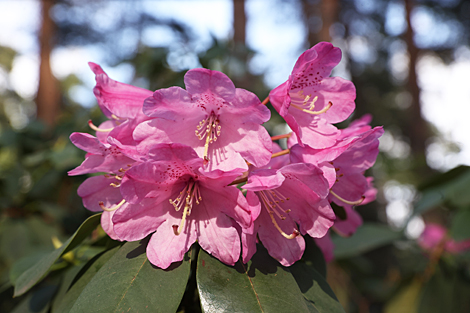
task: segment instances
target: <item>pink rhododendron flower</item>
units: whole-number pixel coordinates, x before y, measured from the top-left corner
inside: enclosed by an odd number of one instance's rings
[[[291,147],[291,162],[304,162],[313,164],[319,166],[323,171],[330,185],[330,200],[341,206],[360,204],[364,199],[364,194],[369,189],[369,184],[363,173],[374,164],[378,154],[379,137],[384,133],[382,127],[376,127],[373,129],[368,125],[369,121],[369,117],[367,116],[357,121],[352,123],[351,126],[341,132],[337,142],[334,146],[323,149],[316,149],[306,146],[295,145]]]
[[[332,240],[330,234],[330,230],[326,235],[320,238],[314,238],[315,243],[322,252],[323,255],[326,262],[328,263],[334,260],[334,244]]]
[[[330,43],[321,42],[302,54],[297,61],[292,72],[287,81],[271,91],[269,97],[270,101],[274,107],[284,119],[297,136],[300,146],[306,144],[315,149],[321,149],[334,145],[340,133],[332,124],[344,121],[353,111],[355,107],[354,101],[356,96],[355,88],[353,83],[339,77],[329,77],[333,68],[338,64],[341,58],[341,51]]]
[[[344,217],[337,217],[332,228],[331,229],[343,237],[347,237],[351,236],[356,232],[357,228],[361,226],[363,222],[362,218],[352,205],[343,204],[346,216]],[[334,245],[330,235],[331,231],[330,229],[325,236],[321,238],[314,238],[315,242],[322,252],[325,258],[325,262],[331,262],[334,258]],[[367,177],[368,184],[368,188],[364,195],[364,199],[359,205],[364,205],[373,201],[376,199],[377,189],[374,188],[372,184],[373,178],[371,177]]]
[[[242,187],[247,190],[247,199],[252,208],[254,224],[253,229],[244,229],[242,233],[243,249],[243,259],[246,263],[256,250],[255,244],[257,235],[270,254],[285,266],[289,266],[301,258],[305,248],[305,240],[299,234],[308,234],[313,237],[323,237],[332,225],[335,218],[334,212],[325,198],[328,192],[328,183],[322,175],[322,171],[310,164],[289,164],[278,170],[272,169],[260,169],[252,171],[249,176],[247,184]],[[300,231],[297,230],[298,223]]]
[[[256,243],[259,238],[271,255],[284,265],[291,265],[302,257],[305,247],[303,234],[314,237],[328,260],[333,257],[333,247],[328,232],[330,228],[345,236],[351,235],[363,222],[353,207],[374,200],[376,191],[371,185],[372,179],[364,177],[364,172],[374,164],[378,151],[378,139],[383,133],[382,127],[371,128],[369,116],[353,122],[347,129],[339,130],[333,125],[346,119],[354,109],[355,89],[352,83],[337,77],[329,77],[333,68],[340,61],[341,51],[328,43],[319,43],[299,57],[289,78],[285,83],[271,91],[269,99],[294,132],[288,141],[288,149],[283,151],[273,140],[288,138],[288,134],[271,138],[262,124],[270,119],[270,111],[252,92],[237,88],[225,74],[207,69],[191,69],[184,76],[185,89],[172,87],[153,92],[111,80],[98,64],[89,63],[96,79],[94,93],[103,112],[109,119],[97,127],[90,123],[96,134],[73,133],[69,139],[87,154],[82,164],[70,171],[69,175],[105,173],[85,180],[77,190],[85,207],[93,212],[102,211],[101,224],[106,233],[115,240],[136,241],[151,235],[147,248],[147,257],[156,267],[167,268],[173,262],[181,261],[195,240],[205,250],[226,264],[234,265],[241,255],[246,263],[256,251]],[[346,216],[337,218],[329,202],[343,206]],[[242,188],[246,195],[234,184],[245,183]]]
[[[70,139],[74,145],[83,150],[88,152],[83,163],[79,166],[68,173],[70,175],[79,175],[89,173],[95,173],[102,172],[118,174],[121,169],[130,167],[135,161],[135,160],[125,155],[126,149],[120,149],[115,145],[113,145],[99,141],[96,137],[85,133],[72,133]],[[132,151],[128,154],[133,155]]]
[[[263,166],[269,162],[271,155],[271,142],[268,132],[260,125],[269,119],[270,112],[253,93],[243,89],[235,88],[231,80],[223,73],[206,69],[194,69],[188,71],[184,78],[186,90],[179,87],[157,90],[144,104],[144,113],[151,117],[156,119],[142,123],[136,129],[134,133],[134,139],[140,141],[139,148],[145,152],[157,143],[167,143],[178,142],[192,147],[206,163],[205,169],[210,171],[218,169],[226,171],[237,169],[244,171],[248,168],[245,160],[256,166]]]
[[[192,148],[181,144],[158,144],[149,151],[149,160],[128,170],[121,182],[121,193],[127,203],[127,207],[116,210],[112,219],[114,231],[119,238],[129,241],[139,240],[154,232],[147,247],[147,256],[152,264],[166,269],[172,262],[180,261],[196,239],[202,248],[226,264],[233,265],[240,257],[240,239],[234,221],[243,227],[249,228],[252,222],[249,208],[244,196],[236,186],[227,186],[240,174],[220,171],[205,173],[201,170],[203,161]]]
[[[430,251],[437,249],[440,247],[445,251],[453,254],[457,254],[470,249],[470,239],[462,241],[456,241],[448,236],[448,232],[446,228],[440,225],[430,223],[426,224],[425,228],[418,240],[418,244],[420,245],[422,249]]]
[[[97,128],[93,127],[97,132],[97,136],[101,141],[106,142],[108,137],[111,137],[122,146],[135,146],[136,144],[132,136],[133,131],[138,124],[151,118],[145,115],[142,111],[144,100],[153,95],[152,91],[122,83],[109,78],[99,65],[91,62],[88,64],[95,75],[96,85],[93,90],[101,110],[110,120],[103,123]]]

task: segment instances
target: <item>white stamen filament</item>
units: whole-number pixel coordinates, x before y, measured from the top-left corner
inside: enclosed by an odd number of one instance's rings
[[[98,132],[109,132],[113,130],[115,128],[101,129],[99,128],[93,124],[91,120],[89,120],[88,123],[89,127],[94,130]]]
[[[361,199],[354,201],[350,201],[345,199],[341,197],[337,194],[331,190],[330,189],[330,194],[331,194],[337,198],[341,201],[347,204],[352,205],[359,205],[364,201],[365,197],[366,196],[362,196]]]
[[[301,90],[296,93],[292,93],[290,94],[291,98],[291,106],[304,112],[310,114],[314,115],[318,115],[327,112],[331,107],[333,105],[331,101],[322,109],[318,111],[314,111],[315,106],[315,102],[318,100],[318,96],[316,96],[312,99],[310,94],[305,96],[303,94],[303,90]]]
[[[116,205],[114,207],[110,208],[105,207],[103,202],[101,201],[99,202],[99,206],[105,211],[110,212],[114,211],[121,207],[126,201],[124,199]]]
[[[183,189],[180,193],[178,197],[174,200],[169,199],[170,204],[174,206],[175,210],[178,211],[184,206],[183,215],[179,227],[176,225],[172,225],[175,235],[179,235],[183,230],[185,223],[186,217],[190,215],[193,204],[193,200],[198,205],[202,199],[198,185],[195,181],[190,181]]]
[[[204,155],[203,157],[206,164],[209,160],[207,156],[208,156],[208,152],[209,144],[211,144],[217,140],[221,133],[221,127],[220,122],[217,116],[212,112],[210,116],[200,121],[196,128],[195,133],[199,140],[206,138],[205,144]]]
[[[283,203],[290,199],[285,197],[277,191],[273,190],[269,190],[267,191],[261,191],[257,192],[261,200],[266,208],[274,226],[280,233],[283,236],[288,239],[293,239],[299,235],[299,232],[296,228],[291,235],[287,235],[280,227],[275,219],[274,214],[278,216],[281,220],[285,220],[285,218],[279,211],[279,210],[285,213],[289,213],[290,209],[285,211],[280,207],[279,202]]]

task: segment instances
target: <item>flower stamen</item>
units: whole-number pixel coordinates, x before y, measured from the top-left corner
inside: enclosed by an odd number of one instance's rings
[[[207,117],[199,122],[199,123],[196,127],[195,134],[200,141],[206,138],[203,158],[204,160],[204,164],[207,164],[209,162],[208,153],[209,144],[211,144],[217,140],[221,133],[221,127],[220,122],[217,116],[212,112],[209,117]]]
[[[365,200],[365,196],[362,196],[361,199],[354,201],[350,201],[345,199],[341,197],[337,194],[334,191],[330,190],[330,194],[331,194],[337,198],[341,201],[347,204],[352,205],[359,205]]]
[[[333,104],[330,100],[327,105],[322,109],[317,111],[314,111],[315,106],[315,102],[318,100],[318,96],[315,96],[312,100],[310,94],[305,96],[304,94],[303,96],[303,90],[301,90],[296,93],[292,93],[290,94],[291,98],[291,106],[304,112],[310,114],[314,115],[318,115],[326,112],[330,109]]]
[[[280,156],[285,155],[290,153],[290,149],[285,149],[287,150],[283,150],[279,152],[277,152],[272,154],[271,158],[274,158]]]
[[[170,204],[174,206],[175,210],[178,211],[184,206],[183,214],[182,219],[179,226],[177,225],[172,225],[175,235],[179,235],[183,230],[185,223],[186,217],[190,216],[192,207],[193,205],[193,201],[198,205],[202,199],[200,191],[198,185],[195,181],[190,181],[183,189],[180,193],[178,197],[174,200],[169,199]]]
[[[90,119],[88,122],[89,127],[94,130],[98,132],[109,132],[113,130],[115,128],[101,129],[94,125],[92,121]]]
[[[273,136],[271,138],[272,142],[273,141],[279,140],[285,138],[290,138],[292,136],[292,132],[290,133],[281,135]]]
[[[124,198],[123,200],[118,203],[118,204],[111,208],[108,208],[104,206],[104,202],[102,201],[99,202],[99,206],[105,211],[110,212],[117,210],[119,208],[126,202]]]
[[[275,190],[267,190],[265,191],[260,191],[257,193],[262,201],[270,216],[273,224],[275,228],[279,231],[279,233],[287,239],[293,239],[301,233],[296,229],[294,229],[292,234],[288,235],[282,230],[275,219],[274,215],[278,216],[281,220],[285,220],[287,218],[280,212],[288,213],[292,210],[283,210],[279,203],[284,203],[290,199],[284,196],[279,192]]]

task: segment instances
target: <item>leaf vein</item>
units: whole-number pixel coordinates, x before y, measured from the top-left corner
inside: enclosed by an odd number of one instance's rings
[[[128,286],[123,295],[117,304],[115,312],[117,312],[116,310],[118,309],[121,303],[124,299],[128,291],[132,285],[134,281],[140,272],[140,271],[144,265],[147,260],[147,258],[145,258],[142,264],[139,268],[137,272],[134,276],[130,282],[129,286]]]
[[[247,275],[249,281],[256,297],[257,301],[261,311],[262,312],[264,313],[264,311],[261,305],[260,300],[256,291],[253,283],[250,277],[247,272],[247,269],[246,269],[244,264],[242,262],[242,265],[246,275]]]

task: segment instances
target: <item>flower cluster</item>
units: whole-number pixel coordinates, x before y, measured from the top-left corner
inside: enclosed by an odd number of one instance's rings
[[[381,127],[371,128],[369,116],[354,122],[346,129],[339,130],[333,124],[346,120],[354,110],[355,88],[351,82],[338,77],[329,77],[333,68],[341,59],[341,50],[323,42],[302,53],[288,80],[271,92],[268,99],[263,103],[250,91],[237,88],[224,73],[205,69],[189,69],[184,78],[185,88],[171,87],[153,92],[111,80],[97,64],[89,63],[96,76],[95,95],[107,121],[98,126],[89,123],[97,136],[75,132],[69,137],[77,147],[87,152],[84,162],[68,174],[102,173],[87,179],[77,190],[85,207],[92,211],[102,211],[102,226],[112,239],[127,241],[139,240],[151,235],[147,248],[147,255],[151,263],[163,269],[181,259],[195,241],[205,250],[226,264],[233,265],[241,257],[246,263],[256,251],[256,242],[261,241],[271,255],[287,267],[300,259],[305,248],[304,234],[316,238],[320,247],[328,247],[321,243],[332,226],[344,235],[351,235],[362,222],[353,207],[376,198],[371,178],[364,177],[364,172],[374,164],[378,151],[378,139],[383,132]],[[270,119],[270,111],[265,104],[269,101],[292,129],[293,133],[272,137],[262,125]],[[288,149],[282,150],[274,141],[287,137]],[[332,208],[331,202],[343,209],[339,218]]]
[[[438,224],[430,223],[425,226],[423,231],[418,240],[418,244],[422,249],[431,253],[438,253],[447,252],[451,254],[458,254],[470,250],[470,240],[466,240],[458,241],[454,239],[449,236],[448,231],[444,226]]]

